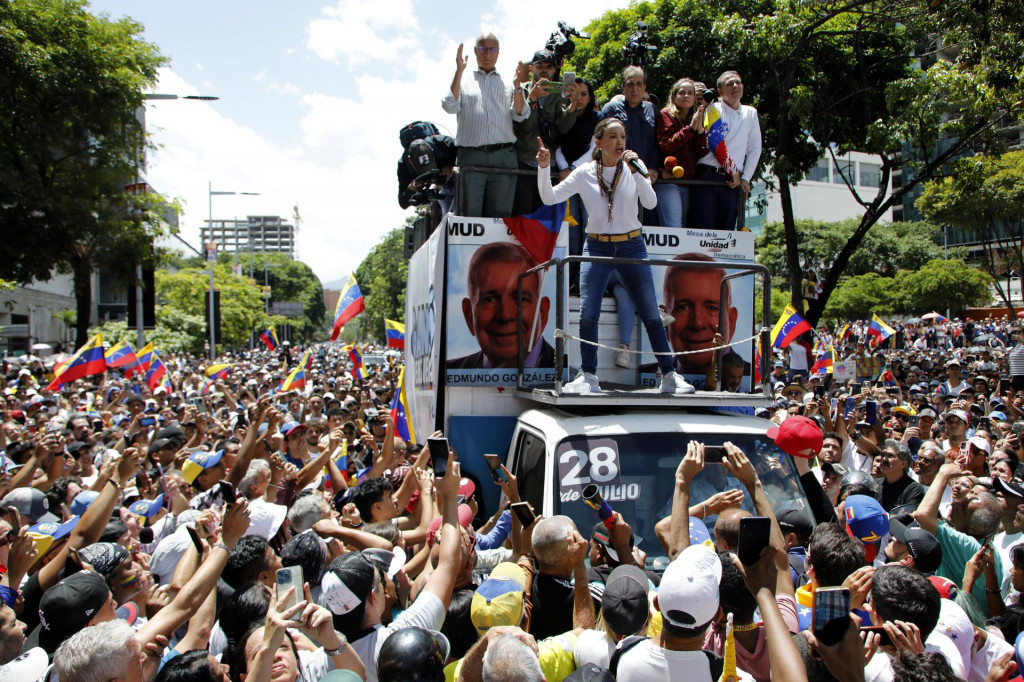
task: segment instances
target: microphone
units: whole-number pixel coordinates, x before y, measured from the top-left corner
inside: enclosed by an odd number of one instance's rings
[[[634,158],[628,162],[632,170],[645,176],[648,175],[648,170],[645,164],[638,158]]]

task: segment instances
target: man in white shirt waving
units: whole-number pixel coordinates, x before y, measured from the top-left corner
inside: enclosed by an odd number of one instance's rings
[[[691,218],[698,229],[735,229],[740,198],[749,195],[751,180],[755,172],[762,150],[761,132],[757,112],[754,108],[740,103],[744,90],[741,76],[736,71],[726,71],[718,78],[717,87],[720,99],[709,106],[706,112],[704,124],[707,131],[709,152],[697,161],[696,180],[726,182],[718,186],[702,185],[693,188],[698,197],[692,205]]]

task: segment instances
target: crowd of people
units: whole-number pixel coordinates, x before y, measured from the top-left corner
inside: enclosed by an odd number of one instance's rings
[[[781,361],[773,370],[779,399],[759,415],[775,422],[768,434],[798,473],[806,505],[775,512],[763,489],[760,456],[727,444],[721,461],[706,460],[704,444],[691,440],[677,470],[671,512],[656,527],[670,561],[663,573],[648,571],[627,517],[580,529],[566,516],[522,520],[508,508],[520,500],[516,474],[503,466],[492,482],[463,477],[454,451],[442,476],[435,476],[428,448],[401,439],[387,409],[398,378],[393,366],[373,365],[364,381],[353,379],[348,355],[328,346],[315,348],[307,385],[294,393],[276,391],[300,352],[248,352],[227,359],[233,368],[204,392],[207,362],[181,354],[166,361],[173,381],[152,391],[112,371],[49,390],[42,362],[5,365],[0,477],[0,678],[23,680],[457,680],[717,680],[734,660],[737,679],[1012,680],[1024,629],[1024,466],[1024,385],[1007,379],[1009,352],[977,346],[916,350],[913,331],[881,353],[885,369],[870,381],[838,382],[828,375],[792,376]],[[846,588],[849,626],[826,643],[814,622],[815,593]],[[753,513],[772,524],[759,556],[740,561],[743,521]],[[740,488],[690,494],[690,484],[704,467],[723,467]],[[1021,332],[1006,321],[975,323],[971,333]],[[501,505],[484,512],[481,488],[491,484],[501,491]],[[853,348],[869,337],[848,336]]]

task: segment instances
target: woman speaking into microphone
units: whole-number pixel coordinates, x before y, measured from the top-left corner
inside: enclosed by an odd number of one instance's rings
[[[580,166],[553,188],[549,168],[551,154],[541,141],[537,156],[539,193],[544,204],[555,204],[579,193],[589,216],[583,255],[598,257],[648,258],[638,214],[637,200],[644,208],[653,209],[658,201],[643,164],[635,152],[626,150],[626,129],[618,119],[610,118],[601,121],[594,129],[595,147],[593,163]],[[649,266],[584,262],[581,267],[580,288],[581,298],[580,335],[584,342],[581,346],[581,372],[562,389],[568,393],[600,392],[597,369],[597,347],[590,342],[598,341],[598,325],[603,294],[613,270],[617,270],[637,307],[663,376],[661,386],[663,392],[680,395],[694,392],[694,387],[673,369],[672,357],[665,329],[659,313],[652,274]]]

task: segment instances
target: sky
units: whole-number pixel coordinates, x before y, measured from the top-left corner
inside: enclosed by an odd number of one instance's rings
[[[306,1],[232,0],[157,2],[153,0],[92,0],[91,11],[115,18],[130,17],[145,26],[141,37],[157,46],[169,61],[152,93],[217,96],[218,101],[170,100],[146,102],[147,129],[158,149],[148,155],[148,181],[153,189],[184,202],[179,235],[199,248],[199,229],[209,217],[209,187],[215,192],[253,192],[260,196],[212,196],[213,220],[240,218],[250,215],[276,215],[291,220],[296,206],[301,217],[296,257],[310,265],[323,282],[336,280],[355,270],[372,247],[413,213],[398,207],[396,166],[402,150],[397,135],[402,126],[416,120],[429,120],[454,137],[456,117],[442,112],[440,104],[454,73],[456,51],[460,41],[470,45],[482,30],[494,31],[501,43],[497,70],[510,82],[517,60],[528,61],[562,20],[580,29],[608,9],[624,6],[627,0],[561,0],[556,14],[548,14],[551,4],[537,0],[497,0],[479,5],[428,0],[341,0],[332,4]]]

